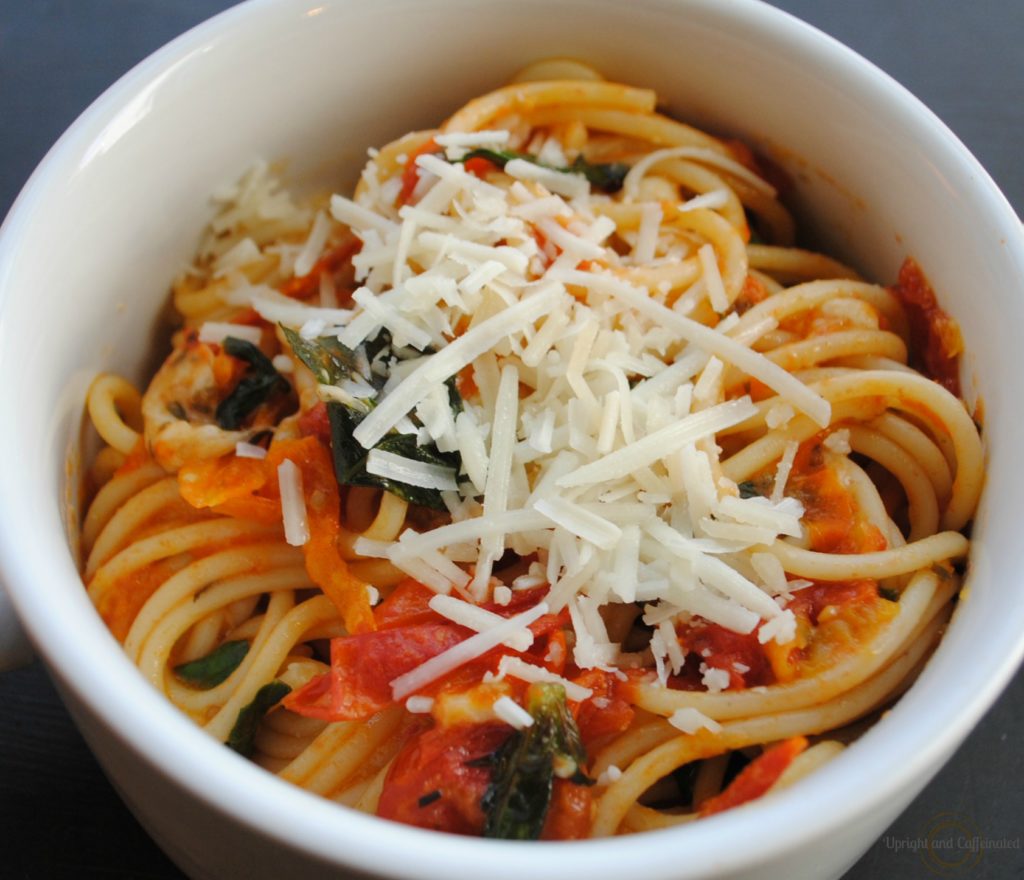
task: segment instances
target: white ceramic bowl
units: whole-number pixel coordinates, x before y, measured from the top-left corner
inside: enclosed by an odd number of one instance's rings
[[[95,103],[54,147],[24,190],[0,234],[0,374],[7,381],[0,404],[0,577],[85,736],[131,808],[171,857],[195,877],[376,876],[453,880],[583,876],[590,878],[833,877],[842,873],[924,786],[996,698],[1024,653],[1024,592],[1019,574],[1017,500],[1024,495],[1017,377],[1024,373],[1024,297],[1024,245],[1018,221],[987,175],[947,129],[901,87],[847,49],[783,13],[750,0],[421,0],[324,0],[316,5],[280,0],[255,0],[186,34],[136,68]],[[280,782],[207,738],[143,682],[92,611],[68,548],[68,507],[85,390],[95,372],[114,369],[142,379],[168,281],[194,248],[214,186],[233,179],[257,156],[289,158],[295,179],[349,185],[369,146],[438,121],[474,94],[499,85],[526,62],[556,54],[592,61],[611,78],[655,88],[674,114],[750,141],[781,159],[798,181],[799,205],[827,246],[879,280],[892,279],[904,255],[915,255],[964,331],[969,393],[984,397],[990,480],[974,530],[970,592],[927,670],[894,710],[830,766],[769,802],[655,835],[561,845],[492,842],[424,832],[348,811]]]

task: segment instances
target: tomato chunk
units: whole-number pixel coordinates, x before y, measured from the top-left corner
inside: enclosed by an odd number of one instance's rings
[[[939,383],[956,396],[960,398],[959,368],[958,357],[964,347],[958,326],[939,306],[934,292],[916,261],[908,257],[900,268],[897,284],[891,289],[903,304],[909,321],[911,365]]]
[[[331,645],[331,671],[315,679],[285,698],[285,706],[299,714],[333,721],[367,719],[392,703],[391,681],[464,640],[469,631],[451,624],[425,623],[333,639]]]
[[[495,723],[479,725],[458,725],[446,728],[431,728],[409,742],[397,757],[387,775],[377,808],[379,816],[419,827],[459,834],[480,836],[485,818],[480,804],[491,778],[491,768],[479,761],[495,752],[512,732],[509,726]]]
[[[794,759],[807,748],[808,742],[805,737],[799,736],[784,741],[768,749],[746,766],[726,789],[716,796],[708,799],[701,805],[700,812],[701,816],[707,816],[730,809],[762,796],[771,788]]]

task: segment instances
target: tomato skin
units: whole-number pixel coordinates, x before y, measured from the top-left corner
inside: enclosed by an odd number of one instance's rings
[[[703,817],[730,809],[762,796],[771,788],[794,759],[808,747],[808,740],[801,735],[784,741],[766,750],[745,767],[727,788],[718,795],[707,799],[701,805],[699,814]]]
[[[366,719],[392,703],[391,681],[471,636],[472,632],[447,620],[430,608],[429,603],[435,592],[411,579],[401,583],[372,613],[373,630],[334,639],[331,644],[331,670],[288,696],[284,705],[299,714],[333,721]],[[425,694],[435,694],[441,691],[466,689],[478,683],[486,672],[495,672],[502,655],[510,652],[506,648],[498,647],[459,667],[438,681],[431,683],[421,691]],[[529,626],[536,639],[529,656],[536,661],[565,623],[563,615],[547,614]],[[537,603],[542,590],[523,592],[508,606],[487,605],[483,607],[508,618]]]
[[[331,672],[318,677],[285,698],[285,705],[294,712],[310,717],[317,717],[332,721],[367,719],[392,703],[392,680],[466,639],[468,631],[461,627],[449,624],[425,623],[333,639],[331,645]]]
[[[907,257],[899,270],[897,284],[889,289],[900,299],[907,315],[910,333],[911,365],[939,383],[957,397],[961,396],[958,358],[963,346],[958,326],[938,304],[935,294],[920,267],[913,258]]]
[[[327,407],[325,402],[321,401],[300,416],[298,422],[299,431],[302,436],[314,436],[321,442],[329,447],[331,442],[331,430]]]
[[[513,733],[509,726],[499,723],[484,723],[430,728],[412,739],[399,753],[387,775],[377,807],[377,815],[418,827],[458,834],[481,836],[486,822],[480,803],[491,781],[492,769],[484,760],[498,750]],[[591,787],[555,778],[550,803],[541,838],[547,840],[581,839],[588,836],[592,820],[593,798]]]
[[[699,658],[709,667],[725,670],[730,676],[729,688],[740,688],[773,683],[774,676],[763,646],[759,642],[756,630],[747,634],[736,633],[716,624],[697,619],[682,629],[681,642],[688,651],[695,655],[694,662]],[[740,664],[748,669],[745,673],[737,670],[735,664]]]
[[[593,691],[593,695],[578,705],[575,715],[584,747],[591,753],[593,743],[626,730],[636,714],[628,697],[628,685],[612,675],[599,669],[590,669],[575,677],[574,682]]]
[[[484,180],[488,174],[497,169],[496,165],[490,161],[482,157],[475,157],[465,161],[464,164],[466,171]]]
[[[592,823],[593,801],[593,790],[590,786],[574,783],[568,780],[555,779],[549,809],[541,835],[541,840],[574,840],[588,838]]]
[[[429,601],[436,593],[413,579],[408,579],[399,583],[389,596],[374,608],[374,615],[378,629],[382,630],[428,622],[440,622],[444,619],[429,607]]]
[[[482,835],[485,818],[480,804],[491,778],[491,767],[472,764],[494,753],[512,733],[511,729],[503,723],[476,725],[458,725],[446,728],[436,727],[425,731],[406,745],[396,758],[387,775],[377,807],[377,815],[418,827],[467,835]],[[436,791],[439,795],[421,806]]]

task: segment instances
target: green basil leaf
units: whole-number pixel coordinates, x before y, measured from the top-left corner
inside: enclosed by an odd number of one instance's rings
[[[331,445],[337,482],[343,486],[364,486],[384,489],[411,503],[442,511],[446,510],[439,490],[416,487],[368,473],[366,467],[368,452],[352,436],[355,429],[376,403],[376,399],[366,398],[349,405],[336,401],[328,402],[327,407],[331,430]],[[288,328],[281,327],[292,350],[323,384],[337,384],[354,376],[366,379],[358,372],[357,359],[365,354],[367,362],[372,364],[382,352],[388,356],[391,351],[391,336],[385,329],[360,347],[360,353],[349,350],[331,336],[308,341]],[[414,460],[454,469],[457,474],[461,464],[459,453],[441,453],[434,444],[419,445],[416,436],[392,431],[378,442],[375,448]],[[464,405],[454,376],[445,381],[453,417],[462,412]],[[386,376],[372,375],[370,384],[379,391],[386,382]]]
[[[279,325],[294,353],[312,372],[321,384],[333,385],[350,378],[354,374],[358,374],[355,353],[343,345],[334,337],[324,337],[313,340],[304,339],[300,334],[283,325]]]
[[[222,347],[226,353],[247,363],[249,368],[232,392],[218,405],[215,415],[218,425],[225,430],[236,430],[242,427],[247,417],[274,393],[288,393],[292,387],[277,371],[268,357],[256,346],[250,342],[229,336],[223,340]]]
[[[176,666],[173,671],[179,679],[195,687],[206,690],[218,685],[228,678],[239,666],[249,651],[250,643],[244,640],[225,642],[205,657]]]
[[[762,497],[762,495],[754,481],[748,480],[738,484],[738,488],[741,499],[747,499],[757,497]]]
[[[381,488],[411,503],[442,511],[446,510],[439,490],[416,487],[366,472],[368,452],[352,436],[354,430],[366,415],[338,402],[330,402],[327,407],[331,430],[331,442],[336,479],[340,485],[377,487]],[[440,453],[433,444],[419,446],[415,435],[392,432],[380,440],[374,448],[412,459],[455,469],[457,474],[462,458],[456,453]]]
[[[291,687],[282,681],[274,680],[261,687],[252,701],[240,710],[237,720],[230,733],[226,745],[239,754],[248,757],[253,753],[255,736],[260,723],[266,714],[291,691]]]
[[[592,186],[606,193],[615,193],[622,189],[624,180],[630,169],[629,165],[620,162],[610,163],[588,163],[582,156],[578,156],[567,171],[584,175]]]
[[[577,784],[594,784],[582,771],[587,759],[578,728],[566,703],[564,688],[560,684],[540,683],[530,686],[526,708],[534,719],[533,726],[514,732],[491,757],[492,779],[480,803],[486,818],[483,837],[520,840],[539,839],[549,809],[555,776],[568,779]]]
[[[620,162],[612,163],[590,163],[581,156],[577,156],[573,163],[566,167],[555,167],[542,162],[535,156],[523,152],[477,148],[470,151],[458,161],[463,163],[473,158],[482,158],[502,169],[509,160],[520,159],[553,170],[582,175],[596,188],[608,193],[614,193],[621,189],[626,175],[630,169],[629,165]]]

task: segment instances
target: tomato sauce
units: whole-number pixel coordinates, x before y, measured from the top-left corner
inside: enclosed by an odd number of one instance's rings
[[[398,755],[388,772],[377,807],[377,815],[419,827],[459,834],[480,836],[486,820],[480,803],[491,779],[491,768],[483,761],[502,745],[512,732],[507,725],[496,723],[430,728],[411,740]]]
[[[886,549],[887,543],[879,529],[869,521],[860,508],[853,492],[845,486],[836,470],[828,466],[822,444],[827,434],[821,433],[803,443],[798,449],[787,485],[787,493],[798,499],[804,505],[805,511],[802,522],[809,532],[810,549],[821,552],[847,554],[872,552]]]
[[[938,306],[935,294],[916,261],[908,257],[900,268],[897,284],[889,289],[900,299],[908,318],[910,334],[910,365],[936,381],[956,396],[961,397],[958,358],[963,349],[963,342],[956,322]]]
[[[362,242],[353,235],[348,238],[321,257],[305,275],[290,279],[280,289],[281,293],[291,298],[300,299],[308,299],[319,291],[321,275],[326,273],[333,276],[350,263],[352,258],[362,248]],[[351,292],[339,299],[339,304],[343,306],[347,305]]]
[[[680,689],[691,690],[703,690],[699,668],[701,662],[709,668],[724,670],[729,676],[729,688],[734,689],[771,684],[774,680],[771,666],[763,646],[759,643],[756,629],[748,634],[736,633],[719,625],[696,618],[679,629],[680,643],[689,653],[683,674],[670,680],[670,684]]]

